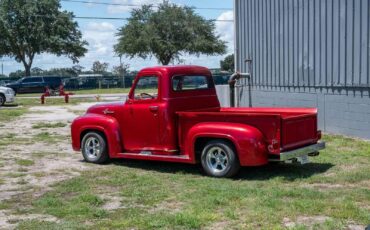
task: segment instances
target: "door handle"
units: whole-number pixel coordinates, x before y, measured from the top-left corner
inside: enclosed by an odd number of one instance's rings
[[[158,108],[160,107],[157,106],[149,106],[149,110],[152,112],[158,112]]]

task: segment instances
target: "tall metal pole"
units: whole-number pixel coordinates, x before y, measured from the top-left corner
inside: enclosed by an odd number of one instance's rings
[[[248,91],[249,103],[249,107],[252,107],[252,98],[251,79],[253,75],[253,69],[252,60],[253,59],[249,58],[244,61],[247,63],[248,67],[249,76],[247,80],[248,80]]]
[[[121,75],[122,73],[122,82],[123,88],[127,88],[125,86],[125,75],[122,63],[122,55],[119,55],[120,61],[120,68],[122,72]]]

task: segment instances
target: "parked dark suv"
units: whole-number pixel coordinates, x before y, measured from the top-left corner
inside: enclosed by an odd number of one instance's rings
[[[57,89],[62,83],[62,78],[57,76],[39,76],[37,77],[26,77],[22,78],[17,81],[16,82],[7,84],[6,86],[13,89],[17,94],[20,93],[41,93],[45,92],[45,87],[48,87],[52,89]]]

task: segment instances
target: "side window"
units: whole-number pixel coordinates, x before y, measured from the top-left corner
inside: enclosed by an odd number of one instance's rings
[[[156,76],[143,76],[139,78],[139,79],[134,90],[134,98],[135,100],[139,100],[156,99],[158,96],[158,77]]]
[[[35,83],[42,82],[42,78],[40,77],[34,77],[30,78],[26,78],[21,82],[24,83]]]
[[[194,90],[201,89],[208,89],[213,87],[213,86],[206,76],[193,76],[182,75],[178,76],[174,76],[172,79],[172,87],[174,91]]]
[[[22,83],[29,83],[34,82],[33,78],[24,78],[22,81]]]

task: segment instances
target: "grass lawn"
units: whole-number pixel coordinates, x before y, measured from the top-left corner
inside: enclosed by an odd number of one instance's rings
[[[98,94],[96,95],[103,94],[116,94],[129,93],[130,89],[131,88],[108,88],[110,89],[105,88],[103,89],[90,89],[72,90],[66,90],[67,92],[71,92],[75,94],[81,95],[86,94]],[[41,96],[42,93],[28,93],[26,94],[17,94],[17,96],[22,97],[30,97]]]
[[[77,94],[113,94],[117,93],[118,94],[125,93],[129,93],[130,89],[131,88],[110,88],[108,89],[93,89],[79,90],[75,90],[69,91]]]
[[[38,220],[27,220],[20,223],[19,229],[197,229],[201,228],[218,229],[282,229],[290,222],[296,223],[291,229],[344,229],[351,223],[366,225],[370,223],[370,143],[340,136],[324,135],[328,146],[318,157],[312,158],[313,162],[306,165],[288,165],[280,164],[254,168],[244,168],[237,178],[231,179],[217,179],[204,176],[200,171],[198,166],[168,163],[137,161],[114,161],[91,171],[84,171],[82,175],[56,184],[51,191],[35,199],[27,193],[4,203],[2,207],[13,208],[21,213],[35,213],[52,215],[60,220],[56,223]],[[110,204],[113,199],[119,205],[112,209],[106,207],[118,205]]]
[[[9,162],[15,165],[11,171],[5,171],[0,178],[0,185],[4,185],[9,180],[25,189],[10,199],[0,201],[0,211],[13,216],[21,215],[25,216],[40,215],[52,217],[57,220],[30,218],[14,219],[20,229],[283,229],[289,226],[293,229],[346,229],[351,225],[367,226],[370,222],[370,142],[336,135],[323,135],[328,147],[317,157],[311,158],[312,163],[304,165],[282,164],[274,164],[263,167],[255,167],[243,168],[239,175],[232,179],[218,179],[206,177],[197,165],[192,165],[144,161],[116,160],[104,165],[93,165],[80,161],[76,155],[64,153],[63,157],[70,155],[77,158],[73,162],[79,166],[89,166],[89,168],[60,182],[53,184],[47,192],[36,195],[28,180],[29,173],[39,178],[51,176],[42,170],[41,162],[60,162],[58,154],[45,152],[41,149],[27,156],[20,152],[21,158],[12,158],[11,154],[1,155],[9,146],[20,146],[25,148],[33,143],[43,143],[48,146],[56,146],[60,143],[69,144],[69,136],[61,135],[54,129],[66,129],[68,124],[64,122],[37,122],[31,125],[32,135],[19,137],[16,133],[0,134],[0,169],[5,168]],[[26,113],[30,113],[29,107],[41,104],[38,99],[17,99],[22,107],[0,109],[0,130],[5,124]],[[65,105],[62,99],[55,99],[42,106]],[[70,102],[76,104],[82,102],[95,101],[88,99],[75,99]],[[61,174],[70,173],[66,168]]]

